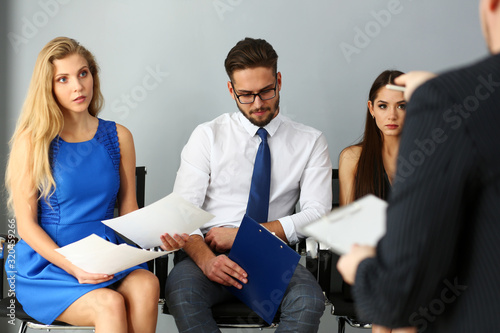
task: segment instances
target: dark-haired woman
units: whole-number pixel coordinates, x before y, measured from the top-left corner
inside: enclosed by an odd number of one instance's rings
[[[367,104],[367,111],[365,129],[362,141],[346,148],[340,153],[339,162],[340,205],[345,205],[367,194],[373,194],[383,199],[387,199],[395,172],[401,131],[404,123],[406,103],[402,92],[391,90],[385,87],[388,84],[393,84],[395,78],[404,73],[397,71],[391,71],[387,70],[379,75],[371,87]]]
[[[401,133],[405,117],[406,103],[402,92],[387,89],[386,84],[394,84],[394,79],[404,73],[393,70],[386,70],[378,76],[371,87],[367,104],[367,112],[365,128],[363,139],[359,143],[344,149],[341,153],[339,159],[339,171],[340,205],[345,205],[367,194],[373,194],[380,198],[387,200],[396,170],[397,158]],[[384,333],[389,332],[416,332],[415,328],[401,328],[393,330],[373,324],[372,332]]]

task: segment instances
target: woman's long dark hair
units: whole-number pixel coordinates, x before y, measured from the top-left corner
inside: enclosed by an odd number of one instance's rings
[[[364,135],[363,139],[356,145],[361,147],[361,153],[355,173],[354,196],[355,200],[367,194],[373,194],[381,198],[386,198],[389,190],[384,179],[384,169],[382,156],[383,136],[371,114],[369,108],[367,107]],[[379,90],[387,84],[394,84],[394,79],[405,73],[395,70],[386,70],[377,77],[372,85],[369,94],[369,99],[375,106],[375,100],[378,94]]]

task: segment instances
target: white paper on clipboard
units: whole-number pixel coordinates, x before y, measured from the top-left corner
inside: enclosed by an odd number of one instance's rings
[[[386,218],[387,202],[371,194],[363,197],[355,201],[348,205],[335,209],[327,215],[303,228],[302,232],[306,235],[310,236],[317,240],[326,244],[330,250],[339,254],[343,254],[349,252],[353,244],[368,245],[375,246],[381,237],[385,234],[386,228]]]

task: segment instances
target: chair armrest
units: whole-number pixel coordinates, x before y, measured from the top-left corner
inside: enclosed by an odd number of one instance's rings
[[[340,273],[337,269],[336,266],[340,256],[328,250],[323,248],[323,246],[312,238],[308,238],[306,241],[307,247],[306,267],[316,278],[318,283],[321,287],[328,299],[330,299],[332,295],[336,295],[336,297],[343,296],[347,301],[352,301],[352,298],[350,294],[350,287],[343,279]]]

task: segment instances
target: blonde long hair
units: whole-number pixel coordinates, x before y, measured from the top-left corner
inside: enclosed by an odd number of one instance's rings
[[[33,191],[38,191],[38,199],[42,198],[47,201],[56,186],[52,172],[49,154],[50,145],[53,139],[62,131],[64,124],[63,115],[58,103],[53,94],[54,68],[53,62],[73,54],[79,54],[87,61],[89,70],[93,77],[93,96],[88,109],[89,114],[95,117],[100,111],[103,104],[103,97],[100,90],[99,69],[94,57],[88,50],[73,39],[65,37],[57,37],[46,44],[37,57],[29,88],[16,129],[10,142],[11,151],[21,137],[26,138],[29,145],[29,150],[27,166],[29,176],[33,185]],[[5,179],[6,188],[8,192],[8,207],[13,210],[12,186],[20,170],[15,170],[10,156],[8,161]]]

